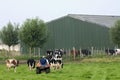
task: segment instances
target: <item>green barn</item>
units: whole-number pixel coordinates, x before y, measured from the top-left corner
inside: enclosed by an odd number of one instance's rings
[[[45,49],[54,49],[58,48],[71,49],[73,47],[78,48],[76,49],[85,48],[89,48],[94,47],[99,49],[102,48],[112,48],[116,46],[110,41],[109,34],[109,28],[114,25],[115,21],[118,21],[116,20],[120,19],[120,16],[113,16],[97,15],[88,15],[72,14],[68,14],[68,15],[61,17],[57,19],[53,20],[49,22],[47,22],[47,25],[49,33],[49,37],[47,42],[45,46]]]

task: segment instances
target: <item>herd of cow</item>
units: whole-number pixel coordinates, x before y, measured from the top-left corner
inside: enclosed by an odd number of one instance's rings
[[[75,50],[77,49],[72,49],[71,51],[72,55],[76,56],[80,55],[83,56],[87,56],[91,55],[91,50],[87,49]],[[107,48],[109,49],[105,49],[105,53],[108,55],[116,55],[120,54],[120,49],[111,49]]]
[[[63,67],[63,62],[62,58],[63,52],[61,49],[58,49],[53,51],[49,50],[47,51],[47,55],[45,56],[43,56],[40,58],[41,59],[36,62],[37,61],[31,58],[26,61],[28,66],[30,70],[33,70],[36,66],[36,71],[37,75],[39,72],[40,74],[42,70],[46,70],[46,73],[49,73],[50,71],[50,69],[55,69],[53,70],[58,69],[64,68]],[[6,61],[6,65],[9,71],[10,68],[14,68],[14,72],[16,72],[16,68],[19,64],[19,61],[15,59],[7,59]]]
[[[40,71],[45,69],[47,74],[49,71],[50,73],[50,69],[52,69],[50,68],[57,69],[63,68],[63,62],[62,57],[64,53],[65,55],[65,53],[62,49],[58,49],[53,51],[51,50],[49,50],[45,53],[47,53],[47,55],[40,58],[36,64],[36,61],[35,60],[30,58],[30,59],[27,60],[27,64],[30,70],[34,69],[36,66],[36,73],[40,73],[42,72]],[[6,65],[8,69],[9,70],[12,66],[14,68],[14,72],[16,72],[16,67],[18,66],[19,62],[18,60],[14,59],[7,59],[6,61]],[[76,56],[82,54],[84,56],[86,56],[91,55],[91,51],[87,49],[83,49],[79,51],[78,49],[78,51],[74,49],[72,51],[71,49],[71,54],[75,55]],[[120,49],[105,49],[105,53],[108,55],[116,55],[120,54]]]
[[[91,51],[87,49],[75,50],[77,49],[72,49],[71,52],[72,55],[75,56],[81,55],[82,56],[87,56],[91,55]]]

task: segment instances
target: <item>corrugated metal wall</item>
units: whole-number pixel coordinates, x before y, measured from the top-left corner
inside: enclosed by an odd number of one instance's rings
[[[70,16],[66,16],[64,17],[63,17],[53,21],[47,23],[48,28],[49,32],[49,38],[47,43],[46,44],[45,48],[48,49],[53,49],[60,48],[69,49],[70,47],[70,50],[73,46],[78,49],[81,48],[89,48],[93,47],[100,48],[105,48],[112,47],[114,46],[110,44],[108,29],[109,30],[107,27],[92,23],[85,21],[83,21],[69,17]]]

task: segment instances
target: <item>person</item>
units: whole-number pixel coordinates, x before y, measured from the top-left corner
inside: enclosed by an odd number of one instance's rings
[[[44,55],[40,60],[41,67],[42,66],[47,66],[48,65],[48,61],[45,57]]]

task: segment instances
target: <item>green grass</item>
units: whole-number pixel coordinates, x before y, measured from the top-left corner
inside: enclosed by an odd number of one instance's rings
[[[93,62],[95,61],[89,62],[90,61],[82,62],[78,62],[80,61],[74,62],[75,61],[64,64],[64,68],[59,70],[51,70],[51,73],[47,74],[43,72],[42,74],[36,74],[35,70],[31,71],[29,71],[27,65],[25,64],[20,64],[18,68],[17,67],[17,72],[15,73],[12,68],[9,72],[6,68],[5,65],[6,64],[1,64],[0,67],[0,80],[120,80],[120,62],[118,61],[108,62],[110,61],[106,62],[107,61],[101,62]]]

